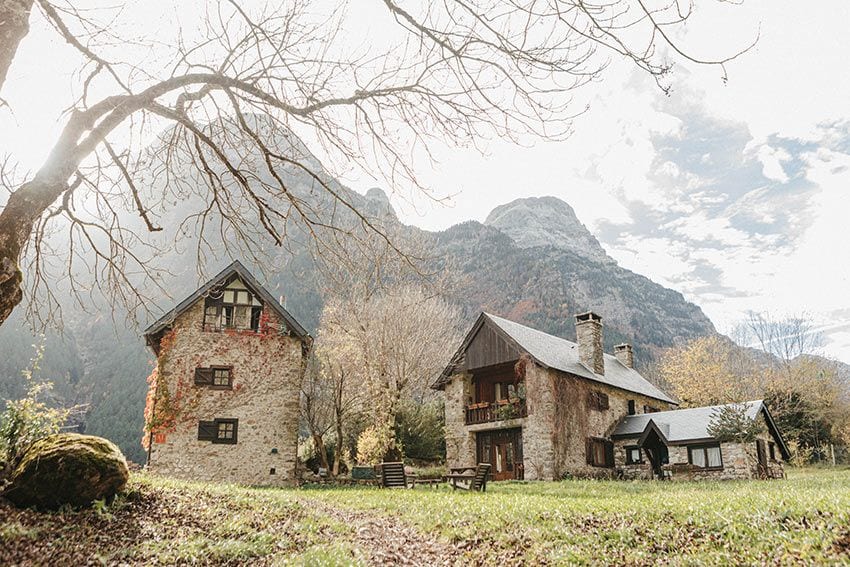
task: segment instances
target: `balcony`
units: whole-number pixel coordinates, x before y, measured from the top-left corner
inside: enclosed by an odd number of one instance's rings
[[[497,421],[527,417],[527,408],[525,400],[521,399],[513,399],[511,400],[502,400],[498,402],[482,402],[468,405],[466,409],[466,417],[465,421],[466,425],[470,425]]]

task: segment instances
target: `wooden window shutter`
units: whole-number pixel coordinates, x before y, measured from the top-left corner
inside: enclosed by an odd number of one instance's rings
[[[609,407],[609,399],[607,394],[599,392],[597,393],[598,405],[598,409],[603,410],[607,410]]]
[[[586,438],[586,461],[588,465],[593,465],[593,438]]]
[[[198,440],[207,441],[213,441],[216,436],[216,425],[214,421],[199,421],[198,432]]]
[[[614,447],[612,442],[607,440],[604,442],[605,446],[605,467],[614,467]]]
[[[197,385],[207,385],[212,384],[213,380],[213,369],[209,368],[199,368],[201,367],[195,369],[195,373],[194,382]]]

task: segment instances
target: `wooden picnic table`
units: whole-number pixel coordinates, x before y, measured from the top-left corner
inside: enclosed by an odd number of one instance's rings
[[[459,470],[470,470],[473,472],[453,472],[446,475],[447,481],[451,482],[453,489],[457,489],[457,482],[460,481],[471,482],[475,477],[474,467],[466,467]],[[459,469],[450,469],[454,471]]]
[[[437,488],[444,480],[439,478],[431,479],[422,479],[416,478],[413,482],[414,487],[418,485],[424,485],[433,488]]]
[[[468,471],[475,472],[476,468],[475,466],[465,466],[463,467],[453,467],[449,469],[451,474],[462,474]]]

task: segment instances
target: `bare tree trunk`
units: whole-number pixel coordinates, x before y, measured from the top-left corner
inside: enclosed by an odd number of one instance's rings
[[[14,59],[18,46],[29,30],[28,20],[34,0],[0,0],[0,90],[4,84],[8,70]]]
[[[332,473],[334,477],[338,476],[340,472],[340,463],[342,459],[344,450],[343,435],[343,426],[341,416],[338,414],[335,425],[335,429],[337,441],[337,445],[334,457],[333,467],[333,471]]]
[[[330,471],[330,467],[327,458],[327,453],[322,435],[314,433],[312,435],[317,453],[319,454],[320,461],[322,466],[326,471]]]
[[[54,201],[68,188],[66,175],[63,180],[60,175],[51,176],[54,180],[44,179],[45,176],[37,175],[34,179],[23,184],[11,194],[8,201],[0,214],[0,326],[7,319],[13,310],[22,301],[22,273],[19,267],[21,253],[33,230],[34,224]]]

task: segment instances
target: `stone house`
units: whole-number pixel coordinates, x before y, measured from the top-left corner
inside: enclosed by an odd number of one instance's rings
[[[241,263],[237,260],[144,331],[145,341],[157,356],[156,369],[149,379],[150,387],[145,412],[145,444],[148,450],[147,467],[152,472],[186,479],[231,482],[255,485],[283,484],[294,479],[296,465],[300,394],[305,360],[312,340],[306,331],[268,291],[261,286]]]
[[[667,474],[683,453],[694,469],[709,458],[714,463],[714,450],[706,457],[707,438],[672,440],[666,437],[641,437],[647,427],[665,431],[665,423],[648,420],[648,416],[680,415],[687,424],[694,410],[674,410],[678,402],[645,379],[635,368],[632,345],[616,345],[613,355],[603,352],[602,319],[590,311],[576,316],[576,343],[566,340],[493,315],[482,313],[433,387],[444,391],[447,464],[449,468],[473,466],[476,462],[491,462],[494,480],[517,479],[557,479],[569,476],[594,477],[645,477]],[[744,469],[730,453],[738,449],[724,446],[721,450],[730,452],[727,469],[704,466],[703,476],[731,476],[733,469],[742,475]],[[649,454],[655,443],[672,444],[665,461],[653,468]],[[773,455],[779,446],[779,456],[787,459],[787,449],[773,426]],[[659,449],[653,455],[665,457]]]

